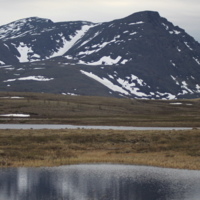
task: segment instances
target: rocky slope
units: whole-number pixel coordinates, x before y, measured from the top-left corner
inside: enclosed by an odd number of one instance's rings
[[[1,83],[0,90],[48,92],[68,94],[110,96],[136,98],[159,99],[194,98],[200,97],[200,44],[196,41],[182,29],[163,18],[157,12],[147,11],[135,13],[127,17],[109,22],[95,24],[95,23],[82,21],[53,23],[51,20],[46,19],[34,18],[22,19],[0,27],[0,64],[2,65],[0,79]]]

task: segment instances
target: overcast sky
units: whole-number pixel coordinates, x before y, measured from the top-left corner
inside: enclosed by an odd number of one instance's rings
[[[185,29],[185,31],[193,37],[200,42],[200,0],[0,0],[0,26],[16,20],[23,18],[36,16],[37,17],[46,18],[50,19],[55,22],[61,21],[65,21],[84,20],[95,22],[104,22],[125,17],[133,13],[141,11],[150,10],[159,12],[161,16],[166,18],[175,25],[177,25],[181,28]]]

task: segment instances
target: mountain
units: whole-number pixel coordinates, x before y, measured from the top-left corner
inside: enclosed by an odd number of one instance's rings
[[[48,92],[68,94],[125,97],[131,98],[162,99],[191,98],[196,98],[200,97],[200,44],[196,41],[182,29],[174,25],[166,19],[160,16],[158,12],[149,11],[137,12],[125,18],[102,23],[95,23],[84,21],[64,22],[54,23],[50,20],[33,17],[16,21],[0,27],[0,70],[0,79],[2,83],[0,86],[0,90],[7,91],[23,91]]]

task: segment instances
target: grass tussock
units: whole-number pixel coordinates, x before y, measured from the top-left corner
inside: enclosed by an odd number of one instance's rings
[[[29,166],[35,167],[40,166],[53,166],[73,164],[84,163],[113,163],[130,164],[147,165],[173,168],[200,169],[200,131],[199,129],[180,131],[124,131],[102,130],[87,130],[83,129],[73,130],[45,130],[0,130],[0,167],[6,167]]]

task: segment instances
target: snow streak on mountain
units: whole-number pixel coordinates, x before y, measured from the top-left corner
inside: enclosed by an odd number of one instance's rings
[[[166,19],[160,16],[157,12],[149,11],[135,13],[122,19],[118,19],[110,22],[96,23],[81,21],[53,23],[50,19],[43,19],[35,17],[19,20],[0,27],[0,68],[2,80],[1,90],[49,92],[68,94],[109,96],[135,98],[158,99],[195,98],[199,97],[200,93],[200,44],[191,37],[182,29],[174,25]],[[26,85],[20,84],[26,80]]]

